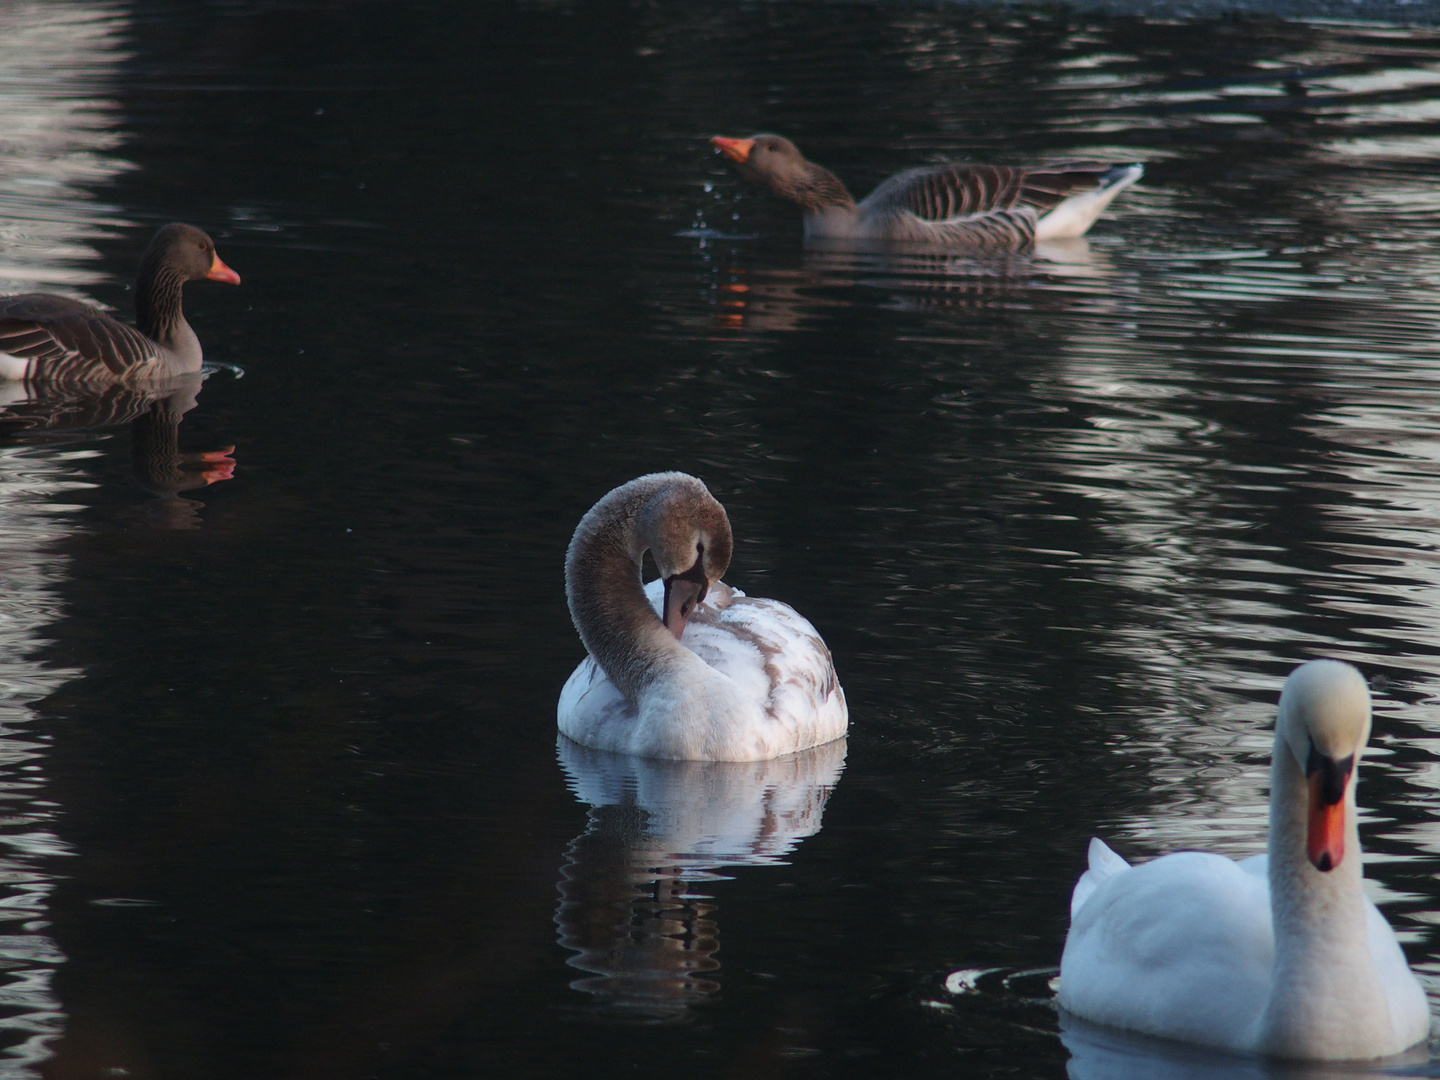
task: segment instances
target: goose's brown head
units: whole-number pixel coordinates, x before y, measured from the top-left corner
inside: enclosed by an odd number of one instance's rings
[[[834,174],[806,159],[791,140],[773,134],[758,134],[740,139],[719,136],[712,137],[711,143],[732,162],[742,177],[799,206],[810,214],[833,207],[854,208],[854,200],[843,184]]]
[[[741,176],[749,181],[774,190],[792,187],[804,180],[811,166],[791,140],[772,134],[759,134],[743,139],[714,136],[710,142],[734,164]]]
[[[151,264],[157,268],[178,275],[182,281],[209,280],[236,285],[240,284],[240,276],[226,265],[219,257],[213,241],[203,230],[187,224],[173,223],[158,230],[142,258],[142,265]]]

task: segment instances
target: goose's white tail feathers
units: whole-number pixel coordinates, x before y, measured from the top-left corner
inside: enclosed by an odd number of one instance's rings
[[[1130,865],[1097,837],[1091,839],[1088,851],[1089,868],[1079,879],[1072,894],[1071,909],[1072,922],[1089,898],[1103,882],[1120,873],[1130,869]]]
[[[1118,165],[1106,173],[1098,189],[1067,198],[1038,221],[1034,240],[1039,241],[1073,238],[1084,235],[1119,193],[1140,179],[1144,171],[1143,164]]]

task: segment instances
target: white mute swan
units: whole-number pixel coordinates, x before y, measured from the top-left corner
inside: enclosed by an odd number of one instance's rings
[[[732,554],[732,534],[724,509],[699,480],[681,472],[643,475],[605,495],[580,521],[566,556],[566,593],[572,619],[589,654],[567,681],[558,704],[559,731],[585,746],[654,758],[727,761],[765,760],[826,743],[845,735],[848,709],[826,646],[810,623],[783,602],[748,597],[720,581]],[[660,578],[642,586],[641,563],[647,549],[656,563]]]
[[[1385,919],[1363,893],[1354,793],[1356,770],[1370,731],[1370,695],[1359,671],[1338,661],[1316,659],[1291,672],[1281,694],[1272,762],[1268,854],[1239,861],[1197,851],[1172,854],[1132,868],[1098,839],[1091,839],[1088,869],[1073,891],[1071,925],[1062,960],[1058,1004],[1078,1017],[1187,1042],[1290,1059],[1326,1060],[1369,1059],[1395,1054],[1426,1038],[1431,1027],[1426,999]]]

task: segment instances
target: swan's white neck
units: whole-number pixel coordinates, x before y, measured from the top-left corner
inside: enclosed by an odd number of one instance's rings
[[[1278,729],[1272,758],[1268,868],[1275,943],[1275,959],[1269,1000],[1261,1022],[1257,1048],[1274,1055],[1341,1058],[1373,1056],[1374,1032],[1390,1028],[1389,1011],[1369,947],[1355,804],[1355,772],[1349,778],[1344,797],[1344,854],[1338,866],[1326,873],[1316,869],[1307,856],[1308,792],[1305,773],[1283,734]]]

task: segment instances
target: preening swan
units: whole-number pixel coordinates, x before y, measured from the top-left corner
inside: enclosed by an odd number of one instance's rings
[[[1397,1053],[1426,1038],[1431,1027],[1426,999],[1385,919],[1363,893],[1355,804],[1356,773],[1370,730],[1370,695],[1358,670],[1339,661],[1315,660],[1293,671],[1282,690],[1272,760],[1268,854],[1240,861],[1195,851],[1169,855],[1132,868],[1098,839],[1091,839],[1088,870],[1076,884],[1071,905],[1072,922],[1062,960],[1058,1002],[1063,1009],[1092,1021],[1235,1051],[1306,1060],[1370,1059]]]
[[[835,740],[847,731],[847,707],[826,646],[810,623],[783,602],[748,597],[718,580],[728,566],[734,544],[726,512],[699,480],[681,472],[643,476],[609,492],[580,520],[566,556],[566,593],[572,619],[589,654],[566,682],[558,706],[559,731],[583,745],[646,757],[691,760],[742,761],[774,758]],[[648,587],[642,585],[641,564],[648,549],[660,574]]]
[[[1143,176],[1143,165],[1074,161],[1029,167],[953,164],[920,167],[890,177],[858,204],[836,174],[806,159],[791,141],[775,134],[758,134],[745,139],[714,136],[710,142],[731,161],[743,178],[802,208],[807,240],[907,242],[955,247],[1016,249],[1028,247],[1032,242],[1083,236],[1119,192]]]

